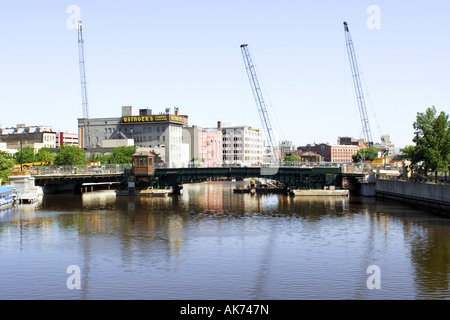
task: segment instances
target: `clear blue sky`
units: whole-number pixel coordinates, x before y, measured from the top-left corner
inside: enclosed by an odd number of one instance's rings
[[[79,7],[84,30],[90,110],[91,117],[119,117],[122,105],[132,105],[135,109],[150,108],[159,113],[167,107],[179,106],[181,113],[189,115],[190,123],[212,128],[218,121],[262,127],[246,74],[240,49],[242,43],[248,44],[265,90],[265,98],[273,115],[272,123],[278,130],[280,139],[292,140],[295,145],[326,142],[335,143],[338,136],[363,137],[345,45],[342,21],[348,21],[360,67],[364,74],[367,104],[373,137],[378,141],[380,134],[389,133],[393,142],[400,147],[411,143],[415,115],[434,105],[440,111],[450,112],[450,3],[446,1],[360,0],[307,1],[303,0],[153,1],[114,0],[106,1],[18,1],[0,2],[0,34],[2,40],[0,66],[0,85],[1,125],[6,128],[21,123],[52,126],[56,130],[77,132],[77,120],[82,114],[78,57],[77,30],[68,28],[67,21],[72,14],[66,11],[71,4]],[[379,29],[370,29],[366,23],[374,14],[366,11],[371,4],[379,7]]]

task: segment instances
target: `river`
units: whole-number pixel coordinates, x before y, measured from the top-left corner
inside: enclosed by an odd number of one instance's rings
[[[44,195],[39,204],[21,206],[0,213],[0,299],[144,299],[155,300],[214,299],[221,300],[258,299],[279,300],[332,299],[379,300],[450,299],[450,220],[400,203],[359,197],[309,198],[274,195],[233,194],[233,189],[244,182],[206,182],[185,185],[183,194],[164,198],[116,196],[112,190],[81,194]]]

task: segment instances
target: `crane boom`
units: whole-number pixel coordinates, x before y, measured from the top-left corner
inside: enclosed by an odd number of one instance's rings
[[[365,138],[370,147],[373,143],[367,111],[365,101],[364,94],[361,83],[360,74],[355,53],[353,42],[350,34],[347,22],[344,22],[344,32],[345,34],[347,51],[350,64],[352,71],[352,76],[360,115],[364,138]]]
[[[80,78],[81,85],[82,107],[84,121],[83,125],[84,125],[83,139],[82,140],[84,144],[84,134],[87,138],[87,144],[90,148],[90,133],[89,112],[88,97],[87,88],[87,84],[85,68],[84,39],[83,41],[82,26],[81,21],[78,21],[78,46],[79,56]]]
[[[271,156],[278,162],[279,158],[275,149],[275,141],[274,134],[266,106],[263,97],[262,93],[257,76],[255,68],[247,44],[241,44],[241,49],[247,72],[250,83],[257,106],[258,110],[265,133],[266,132],[268,148]]]

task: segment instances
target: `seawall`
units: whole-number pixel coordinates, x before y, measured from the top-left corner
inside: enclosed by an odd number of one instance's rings
[[[414,205],[426,208],[450,218],[450,185],[442,184],[432,184],[410,181],[401,181],[393,180],[375,179],[375,193],[376,197],[398,200]]]

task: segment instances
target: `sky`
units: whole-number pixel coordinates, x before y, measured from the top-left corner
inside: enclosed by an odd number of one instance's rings
[[[135,0],[83,1],[79,0],[9,1],[1,0],[0,5],[0,34],[2,41],[0,56],[0,127],[7,128],[22,123],[50,126],[56,131],[77,132],[77,119],[82,117],[82,109],[77,34],[74,22],[79,16],[83,25],[90,118],[120,117],[122,106],[133,106],[135,113],[141,108],[149,108],[158,113],[177,106],[182,114],[189,115],[189,124],[215,128],[217,121],[263,128],[245,69],[240,44],[247,44],[255,64],[272,125],[279,140],[290,140],[297,146],[315,143],[336,143],[339,136],[364,137],[346,49],[343,21],[348,23],[363,81],[369,121],[374,141],[379,143],[381,134],[389,134],[396,147],[411,145],[414,133],[413,124],[418,113],[434,105],[438,111],[450,112],[450,1],[360,0],[229,0],[153,1]]]

